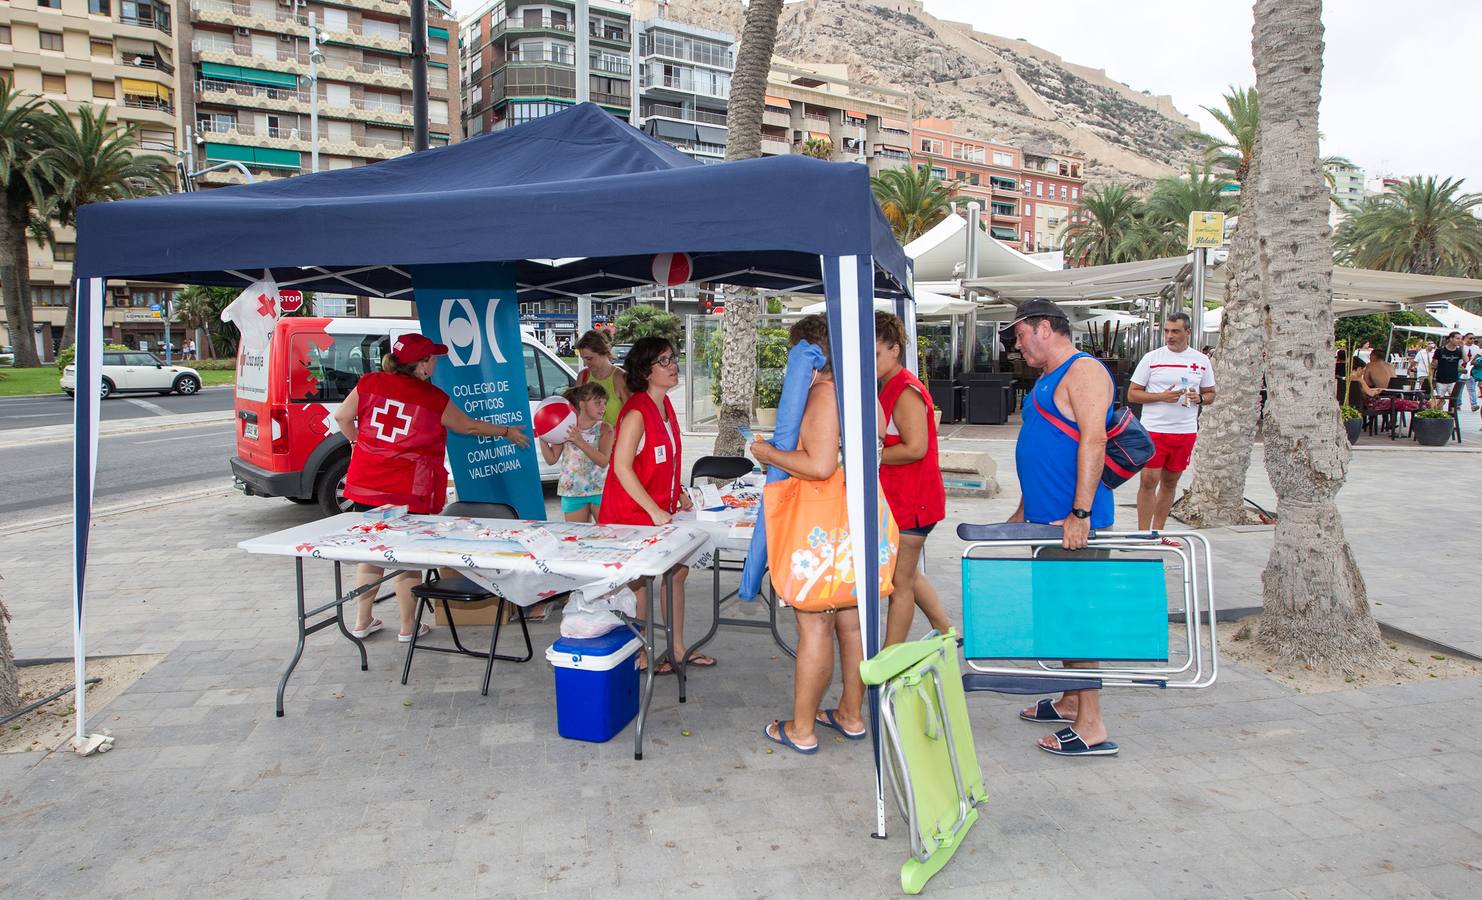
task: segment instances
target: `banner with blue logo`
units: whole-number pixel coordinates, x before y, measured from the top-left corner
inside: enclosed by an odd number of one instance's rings
[[[450,348],[438,364],[432,379],[469,417],[502,425],[521,426],[531,443],[523,449],[503,439],[462,435],[449,431],[448,454],[459,501],[510,503],[522,518],[546,519],[546,511],[532,432],[517,298],[512,269],[500,264],[412,266],[414,293],[423,335]]]

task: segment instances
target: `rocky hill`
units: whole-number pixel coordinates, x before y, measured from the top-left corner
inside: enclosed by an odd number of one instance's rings
[[[846,63],[850,78],[865,83],[903,87],[913,94],[912,115],[950,117],[964,134],[1030,149],[1084,152],[1089,176],[1094,181],[1145,181],[1179,171],[1194,155],[1180,135],[1196,125],[1173,107],[1171,99],[1136,90],[1107,76],[1105,72],[1077,65],[1026,42],[975,31],[971,25],[938,19],[926,12],[919,0],[805,0],[783,7],[776,53],[801,62]],[[664,14],[668,18],[740,33],[743,14],[741,0],[671,0]]]

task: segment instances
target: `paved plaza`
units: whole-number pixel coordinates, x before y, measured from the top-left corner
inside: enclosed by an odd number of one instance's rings
[[[89,651],[97,655],[161,652],[165,659],[89,723],[117,735],[116,749],[100,757],[29,753],[0,755],[0,896],[191,897],[878,897],[894,895],[908,842],[894,814],[889,841],[874,841],[870,746],[825,738],[816,757],[770,751],[761,727],[790,710],[791,663],[762,632],[724,630],[710,647],[720,666],[692,674],[689,703],[677,704],[672,678],[658,681],[645,761],[632,760],[631,731],[604,745],[565,741],[556,735],[549,665],[498,663],[489,697],[478,695],[481,666],[459,658],[419,654],[408,687],[398,683],[402,654],[388,631],[370,639],[371,671],[361,673],[354,649],[331,631],[314,636],[289,688],[286,718],[273,717],[273,687],[292,650],[292,562],[240,553],[236,542],[308,520],[303,507],[226,492],[97,519],[90,558]],[[1213,690],[1194,692],[1109,692],[1105,704],[1119,759],[1065,761],[1037,751],[1033,741],[1048,729],[1017,721],[1018,698],[976,693],[968,699],[990,798],[963,849],[925,891],[932,897],[1479,897],[1482,880],[1482,683],[1458,679],[1307,695],[1227,661]],[[1482,610],[1468,589],[1475,564],[1476,455],[1388,449],[1356,453],[1340,505],[1381,620],[1482,656]],[[68,525],[6,535],[3,576],[17,654],[29,658],[71,655]],[[1255,607],[1271,530],[1212,530],[1221,607]],[[951,447],[992,452],[1005,493],[995,500],[949,500],[950,521],[1001,521],[1016,504],[1011,441],[958,439]],[[960,612],[955,536],[944,526],[929,542],[929,567],[954,617]],[[692,579],[691,635],[708,622],[708,577]],[[1248,496],[1263,504],[1272,498],[1256,453]],[[329,592],[331,566],[308,562],[311,588]],[[553,622],[532,627],[538,653],[556,634]],[[1118,521],[1130,527],[1133,509],[1119,504]]]

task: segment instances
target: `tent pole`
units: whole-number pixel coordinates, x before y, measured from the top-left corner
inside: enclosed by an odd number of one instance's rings
[[[873,305],[874,266],[872,256],[848,256],[821,258],[842,439],[851,547],[864,656],[867,660],[880,652],[882,631],[881,606],[878,587],[880,524],[876,409],[878,405],[875,371],[875,339]],[[883,732],[881,727],[879,686],[868,688],[870,728],[874,746],[876,821],[875,838],[886,837],[883,768]]]
[[[589,57],[590,51],[590,17],[588,0],[575,0],[575,11],[576,94],[575,99],[578,104],[590,101],[591,62]],[[632,35],[633,17],[630,21],[630,37],[636,44],[636,36]],[[635,71],[631,77],[637,78]]]
[[[428,38],[426,0],[412,0],[410,14],[412,73],[413,150],[418,151],[427,149],[429,145],[428,126],[428,90],[427,73],[428,53],[427,42]]]
[[[86,732],[86,677],[85,578],[91,511],[96,472],[101,376],[104,279],[77,279],[74,286],[78,311],[75,335],[75,355],[73,474],[73,616],[74,634],[75,716],[76,727],[73,746],[78,753],[88,754]]]

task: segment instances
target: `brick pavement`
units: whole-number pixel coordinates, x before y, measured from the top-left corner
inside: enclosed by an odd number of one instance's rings
[[[371,640],[371,672],[359,672],[355,651],[330,632],[314,636],[290,687],[286,719],[272,716],[272,688],[292,649],[290,562],[247,557],[234,549],[236,541],[302,521],[307,512],[288,503],[226,495],[98,521],[91,564],[90,647],[96,654],[162,651],[167,658],[92,721],[120,736],[114,752],[84,761],[68,754],[0,755],[0,896],[557,896],[889,896],[907,847],[898,821],[888,842],[873,841],[869,746],[827,740],[816,757],[769,752],[759,729],[789,707],[791,667],[761,632],[723,631],[711,646],[721,666],[694,675],[690,703],[678,705],[669,679],[656,692],[648,759],[635,763],[625,739],[598,746],[556,737],[546,664],[499,664],[489,698],[479,697],[480,665],[434,654],[418,658],[409,686],[399,685],[400,652],[385,632]],[[1118,692],[1105,701],[1121,758],[1092,761],[1055,760],[1032,747],[1041,729],[1015,720],[1016,699],[971,695],[974,729],[991,796],[982,820],[952,865],[927,888],[930,896],[1285,897],[1474,897],[1482,892],[1482,687],[1475,678],[1307,696],[1229,664],[1211,692]],[[1460,456],[1373,454],[1355,458],[1353,482],[1342,496],[1348,527],[1382,616],[1399,615],[1421,632],[1454,636],[1479,624],[1451,592],[1416,589],[1416,570],[1393,565],[1397,534],[1414,534],[1418,508],[1442,515],[1438,535],[1399,548],[1430,580],[1459,585],[1469,561],[1467,508],[1430,502],[1467,461]],[[65,527],[7,536],[4,576],[20,656],[70,653]],[[1269,535],[1215,531],[1225,605],[1250,605]],[[1016,500],[1009,457],[998,451],[1004,498],[949,503],[954,519],[1002,519]],[[954,615],[959,606],[951,536],[933,537],[930,567]],[[309,566],[313,586],[327,591],[330,568]],[[549,643],[555,625],[537,625],[536,647]]]

